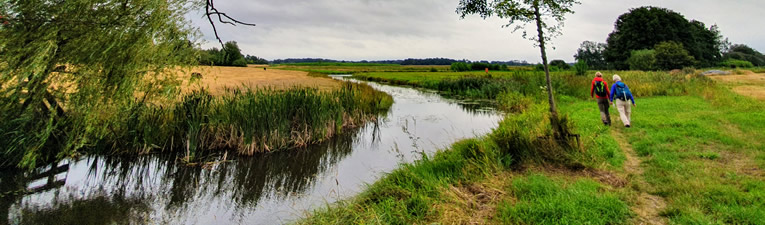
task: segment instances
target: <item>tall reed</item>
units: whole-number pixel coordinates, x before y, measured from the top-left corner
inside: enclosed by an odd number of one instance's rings
[[[4,145],[0,150],[0,167],[34,167],[35,163],[39,164],[80,153],[121,154],[131,155],[158,152],[178,152],[186,161],[198,161],[209,155],[226,152],[244,155],[300,147],[324,141],[346,129],[360,126],[387,111],[392,104],[392,97],[365,84],[345,83],[342,87],[331,91],[321,91],[317,88],[295,87],[285,90],[267,89],[231,89],[221,96],[214,96],[204,90],[193,92],[184,96],[174,103],[166,104],[155,104],[138,100],[127,102],[118,102],[92,107],[101,112],[82,116],[74,114],[67,118],[67,127],[48,127],[66,135],[46,145],[33,148],[22,145],[37,137],[13,131],[19,126],[46,129],[46,121],[38,121],[27,118],[5,119],[0,122],[0,130],[5,138],[0,141]],[[91,126],[80,126],[80,124],[96,124]],[[6,111],[0,111],[4,117]]]
[[[141,134],[139,140],[133,139],[129,150],[150,146],[163,150],[184,152],[186,160],[194,160],[200,155],[229,150],[242,155],[251,155],[257,152],[263,152],[300,147],[324,141],[347,128],[357,127],[367,121],[376,119],[379,114],[386,111],[392,103],[391,97],[364,84],[346,83],[340,89],[324,92],[314,88],[295,87],[287,90],[261,89],[230,89],[224,96],[214,97],[206,92],[195,92],[185,96],[181,102],[169,108],[151,108],[141,115],[141,121],[152,121],[165,120],[166,127],[157,129],[150,124],[143,124],[133,127],[127,133]]]

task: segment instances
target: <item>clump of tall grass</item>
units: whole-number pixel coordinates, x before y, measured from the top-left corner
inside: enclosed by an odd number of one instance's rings
[[[196,161],[210,155],[226,152],[244,155],[300,147],[324,141],[346,129],[362,125],[367,121],[374,120],[392,105],[392,97],[365,84],[345,83],[342,87],[331,91],[322,91],[316,88],[294,87],[286,90],[264,89],[231,89],[223,96],[214,96],[204,90],[193,92],[170,104],[154,104],[140,100],[125,102],[111,102],[107,104],[95,104],[92,108],[100,113],[72,114],[57,127],[51,127],[49,121],[36,120],[25,117],[0,121],[0,131],[6,138],[0,139],[2,146],[0,166],[33,168],[36,162],[47,162],[66,157],[79,152],[134,155],[155,152],[178,152],[188,161]],[[19,133],[19,126],[31,129],[54,129],[53,134],[67,133],[40,146],[34,141],[41,137]],[[3,118],[13,109],[0,111]],[[19,104],[9,104],[2,107],[8,108]],[[82,124],[95,124],[88,127]]]
[[[602,185],[592,180],[582,179],[569,184],[554,180],[542,175],[535,174],[524,178],[513,180],[509,191],[517,198],[512,201],[507,201],[499,205],[497,218],[503,223],[508,224],[556,224],[560,223],[585,224],[621,224],[632,215],[627,204],[616,195],[602,191]]]
[[[559,116],[558,121],[560,132],[553,132],[550,119],[549,106],[540,103],[525,105],[517,111],[510,111],[500,123],[498,127],[489,135],[491,139],[501,150],[503,155],[509,155],[513,158],[515,163],[534,162],[547,162],[568,164],[573,163],[571,159],[572,150],[577,149],[576,139],[571,134],[571,125],[567,115]],[[513,103],[499,103],[500,106],[505,105],[515,105],[516,108],[521,107]],[[512,98],[506,100],[515,100],[528,101],[527,98]]]
[[[327,92],[323,92],[313,88],[296,87],[282,91],[270,89],[247,90],[233,89],[221,97],[215,97],[204,91],[192,93],[186,96],[177,104],[168,108],[147,107],[139,120],[167,125],[166,127],[157,129],[151,124],[140,122],[126,131],[133,146],[128,150],[148,146],[160,149],[184,152],[186,160],[194,160],[199,156],[222,150],[230,150],[242,155],[251,155],[257,152],[263,152],[300,147],[324,141],[347,128],[356,127],[367,121],[376,119],[378,114],[388,109],[392,103],[391,97],[364,84],[345,83],[340,89]]]
[[[423,158],[411,164],[405,164],[374,183],[368,189],[351,200],[342,201],[329,208],[317,211],[310,217],[297,223],[300,224],[426,224],[439,216],[438,208],[432,206],[440,203],[444,200],[443,191],[447,190],[449,186],[468,181],[482,179],[511,164],[513,158],[500,156],[500,151],[489,139],[468,139],[455,143],[449,150],[438,152],[433,156],[423,154]]]

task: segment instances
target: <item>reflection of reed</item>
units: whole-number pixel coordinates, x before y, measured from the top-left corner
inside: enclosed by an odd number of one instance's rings
[[[462,110],[472,115],[488,116],[492,116],[497,114],[496,106],[496,102],[484,101],[479,101],[475,102],[455,102]]]
[[[381,90],[395,96],[408,95],[417,95],[422,96],[417,99],[431,99],[435,98],[448,103],[457,105],[463,110],[473,115],[488,116],[492,116],[497,114],[496,105],[496,101],[492,100],[473,100],[469,101],[459,100],[455,98],[456,96],[443,95],[437,91],[419,88],[406,88],[387,85],[370,81],[363,82],[361,83],[366,83],[376,89]],[[353,82],[361,82],[356,80],[350,80]]]
[[[36,221],[51,215],[76,214],[87,213],[96,206],[105,207],[114,214],[114,219],[125,215],[122,207],[131,207],[137,203],[158,202],[169,212],[160,215],[175,217],[164,219],[184,221],[195,216],[183,214],[205,210],[192,207],[207,207],[219,200],[229,206],[233,206],[237,211],[255,207],[261,199],[266,197],[282,199],[287,196],[304,193],[314,184],[316,177],[321,175],[351,153],[354,140],[362,130],[357,130],[343,135],[339,135],[322,144],[307,148],[256,155],[252,157],[241,157],[229,163],[222,164],[215,170],[207,170],[200,167],[188,167],[177,163],[174,155],[157,155],[128,158],[122,157],[95,157],[81,162],[88,163],[88,171],[85,183],[87,189],[103,187],[102,193],[76,197],[73,189],[69,199],[56,199],[56,205],[50,208],[41,208],[30,206],[22,206],[23,216]],[[2,198],[3,215],[9,216],[8,208],[19,200]],[[15,177],[2,177],[3,189],[22,185],[7,185],[6,181]],[[112,221],[105,214],[102,221]],[[231,201],[236,204],[226,204]]]
[[[27,224],[135,224],[144,223],[149,220],[148,213],[151,211],[145,199],[137,198],[128,198],[122,193],[108,193],[100,192],[91,196],[86,199],[80,199],[74,196],[68,196],[63,198],[75,200],[53,201],[52,206],[46,206],[43,208],[36,206],[22,208],[18,220],[12,223]]]
[[[0,176],[0,208],[0,212],[4,218],[1,222],[8,223],[9,210],[14,203],[21,203],[22,196],[29,194],[36,194],[41,193],[64,186],[69,168],[69,164],[65,162],[59,164],[55,163],[44,167],[41,167],[29,172],[19,171],[4,171]]]

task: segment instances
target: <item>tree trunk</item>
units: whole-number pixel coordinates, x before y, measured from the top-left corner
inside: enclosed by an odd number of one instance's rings
[[[554,99],[553,94],[550,75],[548,62],[546,54],[545,41],[544,36],[544,32],[542,24],[543,22],[541,16],[540,9],[539,0],[536,0],[533,4],[538,33],[538,37],[540,46],[542,60],[546,77],[548,97],[550,108],[551,118],[550,116],[552,126],[554,131],[558,132],[559,128],[558,124],[558,117],[557,110]]]

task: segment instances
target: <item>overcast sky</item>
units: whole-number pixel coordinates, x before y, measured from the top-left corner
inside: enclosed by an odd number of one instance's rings
[[[256,23],[257,27],[218,25],[219,34],[224,41],[237,41],[244,54],[251,54],[271,60],[289,58],[325,58],[343,60],[372,60],[439,57],[474,60],[525,60],[533,63],[540,61],[539,52],[530,41],[523,39],[520,32],[512,33],[512,28],[500,28],[507,22],[496,18],[484,20],[475,15],[462,19],[455,13],[458,0],[218,0],[214,2],[219,10],[242,21]],[[557,37],[553,42],[555,49],[548,49],[549,58],[573,61],[573,55],[582,41],[590,40],[604,43],[618,16],[640,6],[657,6],[671,9],[691,19],[703,22],[708,26],[717,24],[724,35],[733,43],[744,43],[762,52],[765,50],[765,15],[765,0],[692,0],[581,0],[582,4],[574,7],[575,14],[567,16],[562,36]],[[198,10],[188,16],[202,33],[205,48],[219,46],[206,19]]]

